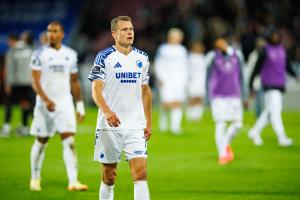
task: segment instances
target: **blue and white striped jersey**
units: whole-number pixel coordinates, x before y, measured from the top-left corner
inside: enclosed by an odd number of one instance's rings
[[[92,81],[97,80],[101,80],[104,82],[103,93],[104,98],[111,110],[117,114],[121,122],[120,126],[116,128],[108,125],[102,111],[99,109],[98,116],[97,129],[120,129],[118,130],[142,129],[146,127],[142,97],[142,85],[148,84],[149,80],[149,61],[146,53],[133,47],[132,51],[127,56],[117,50],[114,46],[113,46],[99,52],[95,59],[94,64],[91,70],[88,78]]]

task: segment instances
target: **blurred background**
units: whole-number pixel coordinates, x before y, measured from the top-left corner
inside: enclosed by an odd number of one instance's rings
[[[24,31],[30,31],[35,48],[39,46],[39,39],[41,32],[45,31],[48,23],[53,20],[59,20],[64,24],[66,35],[64,43],[72,47],[78,52],[80,75],[86,102],[91,103],[90,86],[87,76],[98,51],[113,44],[110,29],[110,22],[113,17],[120,15],[128,15],[132,17],[136,34],[134,46],[147,52],[153,62],[158,45],[165,41],[167,31],[173,27],[181,28],[185,33],[184,45],[188,46],[191,42],[200,41],[204,43],[206,52],[212,49],[212,39],[214,35],[226,35],[231,45],[243,51],[246,62],[250,53],[255,47],[255,41],[260,36],[264,36],[270,27],[276,27],[282,35],[283,43],[286,48],[295,68],[300,73],[300,2],[296,0],[287,0],[283,1],[277,0],[228,0],[224,1],[218,0],[162,0],[158,1],[146,0],[128,0],[124,1],[118,0],[42,0],[2,0],[0,4],[0,81],[1,92],[0,102],[3,102],[3,82],[5,78],[4,68],[5,64],[4,57],[8,47],[8,34],[20,35]],[[288,94],[285,96],[284,107],[294,109],[300,107],[297,101],[300,97],[298,87],[292,82],[288,82]],[[155,78],[153,74],[150,86],[154,87]]]

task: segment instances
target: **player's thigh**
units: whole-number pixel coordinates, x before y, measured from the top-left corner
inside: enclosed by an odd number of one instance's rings
[[[55,133],[54,122],[53,120],[46,109],[46,108],[45,108],[41,106],[34,108],[33,118],[30,132],[32,136],[33,135],[39,137],[52,137]]]
[[[72,102],[68,103],[65,103],[61,105],[57,105],[57,112],[54,117],[54,121],[56,129],[59,133],[76,133],[76,121],[75,110]]]
[[[147,158],[147,142],[144,136],[144,130],[142,129],[140,130],[132,130],[126,131],[125,136],[123,150],[125,153],[126,159],[130,161],[131,159],[138,158]]]
[[[243,114],[242,104],[240,99],[236,98],[216,98],[212,100],[211,108],[212,106],[212,113],[214,121],[233,121],[242,120]]]
[[[175,83],[175,85],[167,83],[166,84],[162,86],[160,94],[161,101],[164,103],[174,102],[176,101],[180,102],[184,102],[186,98],[186,95],[185,86],[180,84],[176,85]]]
[[[94,160],[105,164],[109,164],[116,163],[121,161],[121,157],[123,145],[123,139],[122,135],[119,131],[113,130],[103,130],[97,129],[96,131],[94,147]]]

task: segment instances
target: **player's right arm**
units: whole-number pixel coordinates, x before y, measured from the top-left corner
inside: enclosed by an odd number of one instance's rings
[[[103,112],[106,119],[110,127],[118,127],[121,122],[120,121],[117,115],[112,111],[111,110],[107,104],[102,94],[104,82],[101,80],[94,80],[92,83],[92,96],[95,103],[101,110]]]
[[[40,83],[41,71],[39,70],[32,70],[32,86],[34,90],[41,98],[45,104],[48,110],[50,111],[54,111],[55,109],[55,103],[47,97],[47,96],[43,90]]]
[[[55,109],[55,103],[50,99],[48,97],[45,93],[40,83],[41,76],[41,72],[42,64],[40,56],[43,49],[41,48],[34,52],[31,58],[30,65],[30,67],[32,71],[32,87],[36,93],[38,95],[39,95],[42,100],[45,104],[48,110],[50,111],[54,111]]]

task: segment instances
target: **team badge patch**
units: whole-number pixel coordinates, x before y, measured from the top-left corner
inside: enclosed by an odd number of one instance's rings
[[[143,65],[141,61],[139,59],[138,61],[137,59],[136,64],[138,68],[142,68]]]

